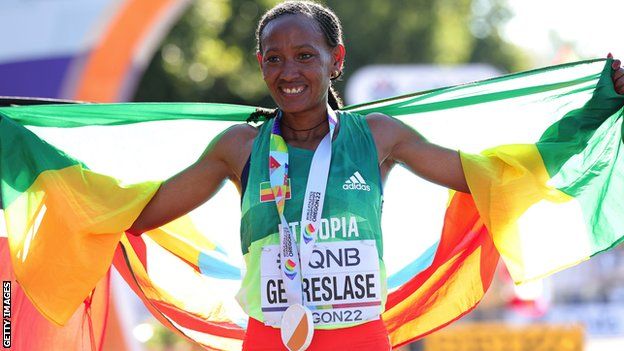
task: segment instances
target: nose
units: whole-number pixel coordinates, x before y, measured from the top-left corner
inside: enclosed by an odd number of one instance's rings
[[[290,81],[295,79],[299,77],[300,74],[298,64],[292,60],[285,60],[280,73],[280,78],[283,80]]]

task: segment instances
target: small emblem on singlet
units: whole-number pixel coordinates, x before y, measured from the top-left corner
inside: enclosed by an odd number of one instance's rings
[[[359,172],[360,171],[355,171],[352,176],[349,177],[344,183],[342,187],[345,190],[353,190],[370,191],[370,187]]]
[[[270,202],[274,201],[274,195],[269,181],[265,181],[267,182],[261,182],[260,185],[260,202],[264,203],[265,202]],[[290,178],[288,178],[287,183],[285,198],[287,200],[291,199],[291,191]]]

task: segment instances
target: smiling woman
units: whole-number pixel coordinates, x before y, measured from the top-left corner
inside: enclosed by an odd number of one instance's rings
[[[311,21],[309,16],[292,11],[293,13],[288,12],[288,6],[270,11],[261,19],[257,32],[258,51],[257,56],[265,80],[273,98],[283,112],[290,113],[300,113],[313,108],[324,109],[328,100],[333,109],[341,108],[341,103],[331,85],[331,80],[338,78],[341,74],[345,55],[345,49],[342,43],[342,33],[338,19],[332,12],[320,12]],[[300,129],[306,129],[311,126],[291,126]],[[301,124],[301,118],[299,122],[293,121],[292,124]],[[317,114],[323,111],[309,111]],[[294,10],[297,5],[292,4]]]

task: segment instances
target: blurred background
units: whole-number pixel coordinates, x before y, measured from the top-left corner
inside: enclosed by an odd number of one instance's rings
[[[133,101],[175,101],[214,102],[273,106],[258,69],[255,54],[255,28],[261,14],[279,1],[219,0],[4,0],[0,6],[0,96],[18,96],[102,102]],[[596,0],[589,2],[514,0],[337,0],[323,2],[336,12],[343,24],[347,57],[345,74],[337,86],[347,105],[412,92],[473,81],[513,72],[589,58],[604,57],[611,51],[616,57],[624,55],[617,0]],[[521,286],[514,286],[504,268],[500,268],[493,286],[477,309],[457,323],[405,348],[409,350],[624,350],[624,250],[616,249],[549,278]],[[174,335],[155,321],[117,276],[113,275],[113,299],[105,350],[192,350],[199,349]]]

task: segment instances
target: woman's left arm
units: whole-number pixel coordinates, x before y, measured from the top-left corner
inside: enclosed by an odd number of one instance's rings
[[[421,135],[413,129],[397,119],[378,113],[371,113],[366,118],[373,135],[377,147],[380,166],[389,168],[394,164],[401,164],[417,175],[435,183],[459,191],[469,193],[469,189],[464,175],[458,151],[445,148],[429,142]]]

